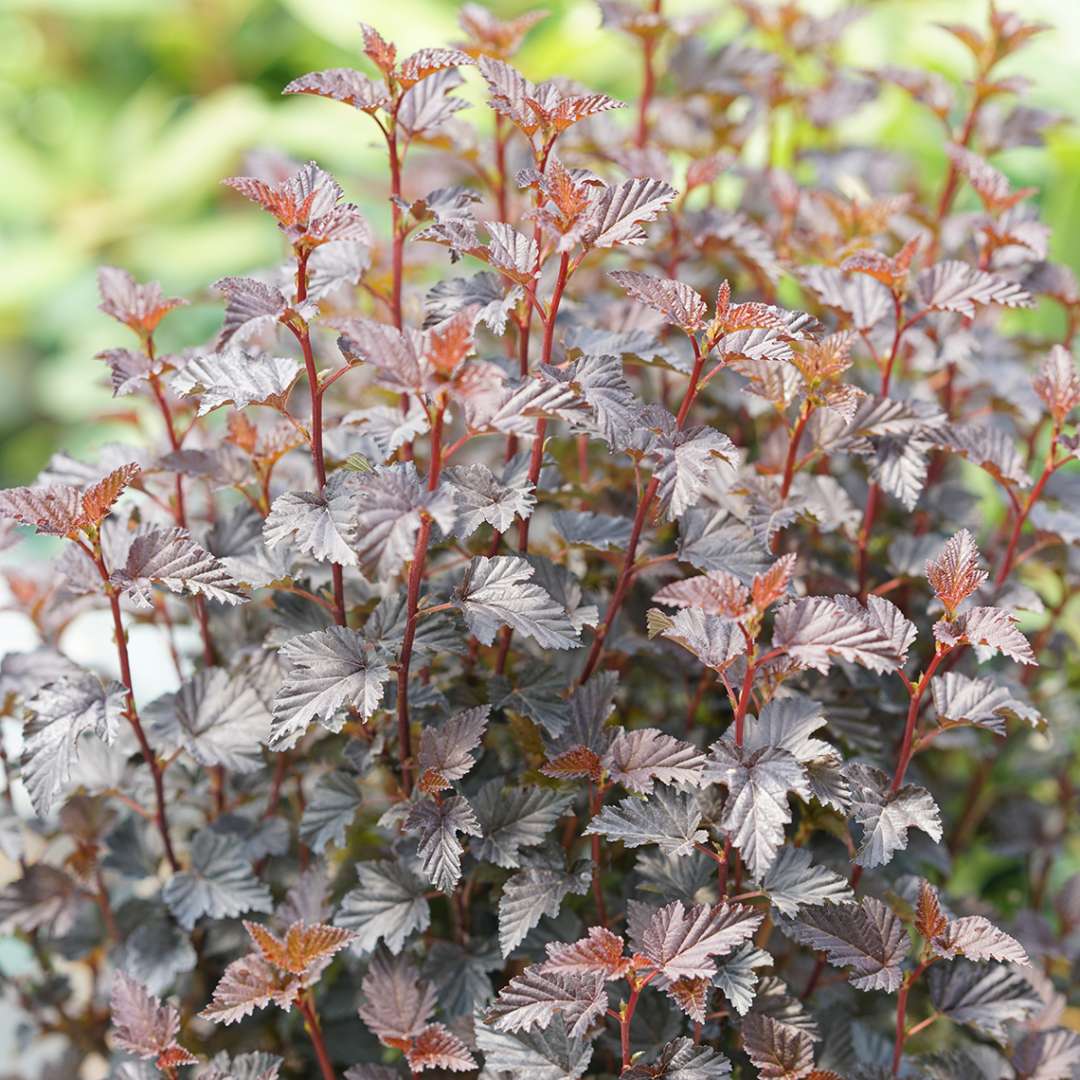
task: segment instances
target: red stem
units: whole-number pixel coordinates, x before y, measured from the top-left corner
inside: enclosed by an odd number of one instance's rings
[[[1031,511],[1037,502],[1056,467],[1055,463],[1058,432],[1056,427],[1041,475],[1029,494],[1023,506],[1016,515],[1015,520],[1006,551],[994,581],[995,587],[1000,588],[1008,577],[1016,560],[1017,550],[1023,527]]]
[[[591,855],[593,863],[592,887],[599,924],[605,927],[609,924],[602,888],[602,884],[600,875],[601,857],[601,838],[599,834],[593,834],[591,838]],[[603,797],[603,790],[590,784],[590,815],[593,819],[601,812]]]
[[[786,458],[780,494],[781,500],[786,499],[789,493],[795,472],[798,449],[805,427],[814,408],[807,402],[803,406],[792,432]]]
[[[302,319],[298,325],[287,324],[301,346],[309,389],[311,416],[311,454],[320,492],[325,486],[327,478],[323,445],[323,400],[313,353],[309,325]],[[335,622],[341,626],[346,626],[346,614],[342,566],[335,563],[331,566]],[[297,255],[296,284],[297,304],[302,303],[307,298],[307,261],[310,254],[305,251]]]
[[[905,1027],[908,996],[912,986],[929,965],[929,960],[918,965],[904,981],[898,995],[896,1023],[891,1071],[894,1076],[898,1075],[906,1036]]]
[[[402,787],[407,796],[412,790],[411,739],[408,700],[408,682],[412,651],[418,620],[419,597],[431,528],[431,518],[424,513],[418,532],[408,579],[406,623],[398,665],[397,680],[397,724]],[[428,473],[428,491],[434,491],[438,486],[442,465],[442,444],[443,422],[446,402],[441,398],[436,406],[431,435],[431,454]]]
[[[941,663],[952,650],[948,645],[937,650],[912,693],[906,720],[905,729],[894,775],[889,791],[894,795],[899,789],[913,754],[914,733],[922,701],[933,677]]]
[[[654,67],[654,62],[657,40],[655,36],[648,36],[643,43],[643,81],[639,103],[635,143],[639,149],[646,147],[649,132],[648,111],[655,89],[656,77]],[[650,11],[655,14],[659,14],[662,0],[651,0]]]
[[[165,853],[173,872],[179,871],[180,866],[170,839],[162,770],[145,734],[139,718],[134,699],[132,677],[126,635],[123,624],[118,593],[109,580],[109,574],[98,546],[91,554],[103,582],[110,606],[122,683],[126,689],[127,703],[126,715],[144,758],[151,771],[155,793],[156,809],[156,823],[161,836]]]
[[[312,1002],[306,996],[301,998],[298,1004],[299,1009],[304,1018],[306,1030],[311,1040],[321,1072],[323,1080],[336,1080],[336,1074],[326,1046],[316,1010]]]
[[[589,654],[578,682],[583,683],[591,676],[603,654],[605,639],[624,600],[633,576],[637,549],[646,518],[659,486],[659,482],[654,475],[647,485],[639,501],[628,546],[625,554],[617,583],[603,620],[597,628]],[[695,353],[695,361],[686,393],[676,419],[677,429],[683,427],[696,392],[705,357],[692,334],[691,339]]]

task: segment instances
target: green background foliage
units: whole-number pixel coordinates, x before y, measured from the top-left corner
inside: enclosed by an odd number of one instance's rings
[[[311,98],[281,99],[280,87],[303,71],[359,62],[359,19],[370,21],[407,50],[456,36],[457,3],[445,0],[135,0],[5,0],[0,6],[0,372],[0,485],[28,482],[56,447],[81,450],[124,433],[107,419],[115,408],[94,353],[115,342],[115,330],[98,311],[93,269],[103,261],[121,265],[197,302],[194,308],[166,325],[182,338],[163,345],[195,343],[214,330],[218,316],[204,289],[214,278],[274,262],[282,249],[273,224],[219,184],[253,147],[278,147],[301,159],[315,158],[344,181],[348,193],[378,222],[387,204],[370,124]],[[533,78],[565,73],[613,94],[637,95],[638,59],[626,37],[600,28],[599,11],[589,0],[551,0],[548,18],[532,32],[517,62]],[[928,66],[951,76],[966,75],[968,58],[961,44],[934,25],[937,21],[985,20],[983,0],[888,0],[875,4],[847,38],[850,60],[867,68],[887,63]],[[1080,269],[1080,134],[1066,125],[1052,135],[1048,154],[1020,149],[997,161],[1016,182],[1038,186],[1045,218],[1055,229],[1051,256]],[[1008,69],[1034,79],[1027,101],[1072,114],[1080,83],[1070,45],[1080,42],[1080,5],[1056,0],[1024,0],[1023,15],[1052,22],[1056,30],[1035,40]],[[890,89],[854,119],[855,130],[913,154],[930,180],[945,167],[936,122],[898,90]],[[742,17],[721,2],[710,34],[723,39]],[[505,17],[531,8],[518,0],[496,0],[491,7]],[[701,0],[680,0],[672,9],[702,10]],[[820,0],[806,6],[817,13],[838,5]]]

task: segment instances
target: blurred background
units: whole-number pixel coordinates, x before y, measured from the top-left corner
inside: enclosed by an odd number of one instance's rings
[[[166,346],[202,341],[217,326],[219,308],[204,295],[214,278],[274,262],[282,251],[271,220],[220,185],[253,147],[277,147],[330,168],[377,222],[386,208],[384,182],[368,118],[314,99],[280,97],[280,87],[302,72],[337,65],[363,65],[357,20],[370,21],[404,50],[456,40],[457,3],[450,0],[44,0],[0,0],[0,487],[29,482],[57,447],[79,453],[122,432],[106,418],[125,403],[109,397],[95,353],[124,337],[98,310],[93,270],[102,261],[120,265],[198,302],[164,326],[183,340],[162,342]],[[934,24],[944,21],[986,22],[986,0],[883,0],[866,4],[867,14],[847,35],[850,60],[861,66],[910,63],[962,79],[970,61],[961,44]],[[549,17],[532,31],[517,62],[533,79],[561,73],[620,96],[636,97],[639,61],[627,38],[600,28],[600,12],[590,0],[549,0]],[[1051,257],[1080,268],[1080,130],[1066,126],[1053,135],[1049,152],[1018,150],[998,162],[1017,183],[1038,186],[1044,214],[1055,230]],[[1080,4],[1074,0],[1013,0],[1026,18],[1047,20],[1056,27],[1022,52],[1011,68],[1034,80],[1028,102],[1074,115],[1080,83],[1074,57],[1080,41]],[[926,111],[891,89],[853,121],[869,136],[914,154],[930,176],[943,169],[940,135]],[[520,0],[493,0],[490,6],[504,18],[536,6]],[[742,17],[722,2],[713,32],[720,37]],[[702,10],[711,0],[668,0],[666,7]],[[807,0],[806,8],[821,15],[839,6],[829,0]]]

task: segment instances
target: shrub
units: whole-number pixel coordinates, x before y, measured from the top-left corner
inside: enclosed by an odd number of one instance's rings
[[[345,138],[385,137],[390,185],[389,238],[377,236],[326,171],[264,155],[227,185],[278,221],[289,261],[261,275],[219,280],[225,321],[214,343],[173,356],[156,348],[157,326],[185,303],[112,267],[100,271],[101,309],[132,333],[103,356],[119,399],[147,399],[161,437],[138,446],[108,446],[89,464],[58,455],[33,485],[0,494],[4,518],[65,542],[48,575],[11,571],[13,598],[40,631],[40,647],[2,662],[5,710],[23,723],[21,756],[10,762],[4,848],[21,869],[0,895],[2,924],[28,941],[36,961],[7,981],[40,1037],[59,1036],[70,1064],[106,1055],[116,1076],[278,1077],[380,1078],[432,1071],[522,1077],[716,1078],[1076,1076],[1080,1038],[1059,1025],[1080,922],[1080,878],[1052,874],[1076,807],[1064,612],[1075,591],[1077,371],[1070,351],[1080,306],[1072,274],[1047,260],[1048,230],[988,156],[1040,140],[1055,118],[1015,101],[1021,86],[998,67],[1041,28],[992,7],[985,28],[945,27],[971,50],[971,81],[957,87],[931,72],[843,70],[837,44],[854,11],[828,19],[742,1],[746,33],[714,47],[690,20],[603,0],[603,17],[644,63],[636,108],[560,80],[532,84],[508,62],[536,15],[503,24],[472,4],[461,8],[464,42],[403,57],[372,28],[362,28],[367,67],[304,74],[284,89],[337,101]],[[927,183],[886,150],[838,142],[837,125],[869,100],[900,87],[940,121],[948,173]],[[65,628],[98,608],[110,613],[118,663],[108,675],[82,668],[62,652]],[[131,626],[169,643],[179,689],[147,702],[127,646]],[[468,127],[456,91],[467,77],[486,85],[494,122]],[[408,168],[419,154],[438,188],[422,195]],[[1040,297],[1066,316],[1016,321]]]

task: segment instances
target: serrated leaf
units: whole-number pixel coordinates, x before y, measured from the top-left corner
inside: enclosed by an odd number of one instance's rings
[[[620,841],[627,847],[633,848],[648,844],[657,844],[662,852],[673,855],[688,855],[693,852],[695,844],[706,842],[708,833],[700,827],[702,815],[697,796],[661,786],[648,800],[630,797],[614,805],[605,806],[591,821],[584,831],[585,835],[600,835],[612,841]]]
[[[422,730],[418,759],[420,788],[427,793],[444,790],[451,786],[451,782],[463,778],[472,768],[476,761],[473,753],[480,745],[486,728],[490,706],[480,706],[454,713],[439,728],[428,726]]]
[[[651,636],[658,634],[681,645],[693,654],[705,665],[719,671],[723,670],[747,651],[747,639],[738,623],[730,619],[708,614],[697,607],[677,611],[674,616],[669,617],[655,609],[649,612],[649,631]]]
[[[732,843],[738,848],[753,876],[759,878],[769,870],[784,840],[785,825],[792,820],[788,798],[790,791],[808,800],[811,796],[805,770],[799,761],[784,749],[771,747],[748,751],[725,738],[713,744],[707,775],[725,785],[729,791],[720,827],[730,834]]]
[[[606,248],[620,244],[639,245],[645,243],[646,235],[642,225],[655,220],[677,196],[677,191],[665,182],[651,177],[637,177],[605,188],[589,208],[588,215],[581,228],[581,240],[587,247]]]
[[[352,932],[343,928],[321,924],[307,925],[301,922],[292,923],[282,939],[261,924],[245,921],[245,928],[262,958],[280,970],[300,977],[307,986],[317,979],[335,955],[349,945],[353,937]]]
[[[624,550],[629,543],[633,522],[628,518],[616,517],[585,511],[557,511],[552,518],[553,527],[568,544],[589,546],[599,550]]]
[[[1080,1064],[1080,1033],[1062,1028],[1027,1033],[1015,1046],[1011,1060],[1020,1080],[1071,1080]]]
[[[633,298],[660,312],[667,320],[687,333],[698,331],[704,326],[708,311],[706,303],[694,289],[681,282],[657,277],[633,271],[613,271],[608,275]]]
[[[901,921],[887,905],[874,897],[866,897],[859,903],[833,904],[804,908],[795,922],[784,925],[785,933],[803,945],[824,953],[830,964],[850,969],[849,980],[857,989],[896,992],[902,981],[901,963],[907,954],[909,946],[907,934]]]
[[[668,520],[676,520],[687,510],[695,505],[703,487],[709,482],[724,488],[726,481],[734,477],[734,464],[737,458],[736,449],[728,437],[712,427],[697,427],[666,433],[658,437],[651,451],[651,459],[654,464],[654,478],[658,483],[657,496],[660,508]]]
[[[917,785],[906,785],[893,792],[888,777],[881,770],[859,763],[850,763],[847,774],[851,784],[852,799],[851,814],[862,827],[863,835],[855,859],[856,864],[871,868],[887,864],[898,850],[906,850],[910,828],[919,828],[937,842],[942,837],[942,827],[938,808],[929,792]]]
[[[422,871],[434,886],[445,893],[451,892],[461,877],[461,857],[464,847],[457,834],[481,836],[480,824],[470,805],[463,797],[456,795],[437,801],[425,798],[412,806],[404,822],[405,830],[416,834]]]
[[[334,731],[335,716],[344,705],[354,706],[366,720],[376,711],[383,696],[383,685],[391,679],[390,671],[381,655],[357,631],[335,626],[289,639],[281,649],[281,656],[291,665],[274,701],[270,746],[275,749],[287,749],[299,739],[313,720]]]
[[[933,627],[935,638],[941,643],[952,646],[963,643],[984,647],[990,653],[999,652],[1022,664],[1036,665],[1037,661],[1028,640],[1016,625],[1017,617],[1010,611],[993,607],[976,607],[963,611],[954,621],[940,620]]]
[[[939,723],[958,724],[964,723],[985,728],[999,735],[1005,735],[1007,719],[1025,721],[1038,728],[1044,722],[1038,711],[1025,701],[1018,699],[1008,687],[997,683],[992,678],[973,678],[949,670],[934,679],[931,686],[935,708]]]
[[[744,1049],[762,1080],[800,1080],[813,1072],[813,1041],[807,1033],[760,1013],[753,1013],[743,1022],[742,1029]]]
[[[162,897],[181,926],[190,931],[201,917],[206,916],[216,919],[234,917],[248,911],[268,911],[272,909],[272,898],[266,886],[256,878],[250,865],[229,838],[205,829],[196,834],[191,845],[191,867],[176,874],[162,888]]]
[[[343,844],[348,829],[352,824],[362,803],[362,796],[354,774],[338,770],[320,779],[304,809],[300,824],[300,839],[314,851],[321,854],[330,843],[339,846]]]
[[[535,568],[524,558],[513,556],[479,557],[472,560],[461,583],[455,593],[455,599],[470,629],[483,644],[491,645],[498,629],[504,625],[535,640],[543,647],[558,649],[576,648],[580,644],[578,634],[561,606],[542,588],[529,580],[535,574]]]
[[[593,1050],[591,1042],[583,1036],[571,1036],[564,1020],[557,1016],[546,1028],[511,1033],[500,1031],[485,1023],[478,1022],[475,1027],[477,1046],[484,1056],[485,1069],[495,1073],[508,1073],[523,1080],[578,1080],[588,1069]]]
[[[670,785],[685,783],[700,787],[706,757],[698,748],[653,728],[631,730],[619,729],[602,763],[612,779],[632,791],[648,795],[653,791],[654,781]]]
[[[381,950],[374,957],[361,984],[362,1002],[359,1011],[361,1019],[381,1040],[407,1040],[420,1034],[430,1021],[435,1009],[435,987],[421,978],[413,962],[406,956],[392,956]]]
[[[813,863],[810,853],[805,848],[783,848],[769,870],[761,879],[761,887],[777,910],[787,918],[795,917],[801,907],[818,906],[828,903],[845,903],[853,900],[853,893],[846,878],[820,865]]]
[[[800,663],[824,673],[828,671],[833,656],[864,666],[877,673],[889,672],[899,665],[896,647],[877,622],[868,617],[863,609],[856,610],[829,597],[816,596],[799,599],[783,606],[776,613],[772,646],[781,648]]]
[[[499,1031],[513,1032],[547,1027],[560,1015],[567,1025],[571,1036],[581,1035],[607,1006],[607,994],[603,977],[598,974],[544,974],[535,964],[510,981],[501,991],[485,1016],[485,1021]]]
[[[144,608],[153,607],[151,586],[161,585],[173,592],[201,596],[222,603],[234,605],[247,600],[247,595],[218,560],[193,540],[184,528],[148,528],[139,531],[131,541],[123,567],[113,571],[110,581],[135,603]]]
[[[202,766],[223,766],[234,772],[243,773],[255,771],[263,765],[260,748],[269,736],[271,716],[269,710],[249,680],[219,667],[200,670],[176,692],[157,699],[143,710],[143,716],[160,750],[169,750],[181,746]]]
[[[354,535],[352,521],[354,507],[347,481],[340,472],[331,477],[323,492],[286,491],[275,499],[262,527],[268,549],[275,549],[284,544],[319,561],[336,563],[343,566],[357,566],[357,557],[352,545]]]
[[[454,533],[465,540],[484,523],[491,525],[498,532],[508,531],[515,519],[528,520],[536,503],[531,484],[522,489],[502,482],[483,464],[450,467],[443,473],[444,481],[452,489],[457,515]]]
[[[1031,483],[1024,461],[1011,434],[998,428],[970,423],[965,424],[951,424],[933,429],[929,436],[931,445],[958,455],[978,466],[1003,483],[1027,489]]]
[[[282,94],[307,94],[329,98],[351,105],[360,111],[372,113],[389,104],[389,96],[385,87],[352,68],[334,68],[308,73],[292,81],[283,89]]]
[[[25,702],[32,716],[25,729],[20,775],[37,813],[42,816],[47,815],[66,788],[79,755],[79,742],[85,734],[94,734],[109,744],[116,738],[127,707],[127,692],[123,686],[114,682],[104,684],[92,673],[83,672],[47,684]]]
[[[722,902],[714,905],[697,905],[687,908],[677,900],[655,911],[641,936],[641,952],[657,970],[668,979],[711,978],[716,972],[716,959],[727,955],[753,936],[765,916],[747,905]]]
[[[586,864],[570,872],[556,869],[528,868],[515,872],[504,885],[498,908],[500,950],[505,958],[511,954],[545,915],[554,919],[558,914],[563,901],[568,894],[584,895],[590,888],[592,877],[591,865]],[[549,963],[544,965],[544,971],[553,970]],[[557,970],[569,970],[561,967]]]
[[[588,936],[575,942],[566,944],[556,942],[546,945],[548,955],[541,968],[546,972],[562,971],[579,973],[599,972],[608,980],[622,978],[631,967],[631,959],[625,956],[623,939],[604,927],[596,926],[589,928]]]
[[[114,974],[110,1003],[114,1040],[122,1049],[143,1059],[168,1060],[176,1065],[193,1064],[197,1059],[177,1043],[180,1026],[179,1010],[170,1005],[164,1005],[141,984],[120,970]]]
[[[947,311],[956,312],[969,318],[974,316],[977,305],[996,304],[1011,307],[1028,307],[1034,303],[1029,293],[1017,284],[957,260],[946,260],[922,271],[916,279],[915,288],[922,306],[932,311]]]
[[[712,981],[740,1016],[745,1015],[753,1005],[759,980],[757,969],[772,966],[773,960],[769,954],[757,948],[750,942],[746,942],[720,964]]]
[[[696,1044],[690,1038],[680,1037],[662,1046],[654,1061],[648,1063],[637,1062],[620,1074],[620,1080],[723,1080],[731,1075],[731,1063],[710,1046]]]
[[[1024,1020],[1042,1006],[1040,1000],[1026,980],[1008,966],[996,964],[988,967],[981,967],[964,960],[954,964],[935,966],[928,973],[931,1000],[936,1010],[956,1023],[964,1024],[1004,1044],[1008,1038],[1006,1024]]]
[[[225,404],[232,404],[237,410],[253,404],[271,405],[276,408],[283,408],[287,397],[301,370],[299,364],[292,358],[249,353],[240,348],[194,356],[171,379],[173,388],[182,396],[199,396],[197,415],[202,416]]]
[[[356,931],[355,947],[364,952],[373,951],[380,940],[384,940],[388,949],[395,954],[401,951],[408,936],[414,932],[426,930],[430,922],[430,909],[425,896],[428,886],[405,867],[389,860],[355,863],[358,885],[344,897],[335,919],[335,924]]]
[[[503,780],[495,779],[486,783],[472,800],[472,806],[482,830],[482,839],[473,841],[471,847],[476,859],[507,868],[519,868],[521,849],[538,846],[544,843],[556,822],[565,812],[571,801],[571,796],[537,787],[520,787],[504,789]]]
[[[300,990],[300,979],[291,975],[281,976],[260,954],[252,953],[229,964],[215,989],[211,1002],[200,1014],[205,1019],[228,1025],[237,1022],[274,1002],[287,1011],[296,999]]]
[[[255,334],[276,324],[288,311],[287,301],[279,289],[252,278],[226,277],[215,282],[211,288],[225,295],[227,301],[224,322],[216,340],[216,347],[220,349],[233,342],[239,346]]]

